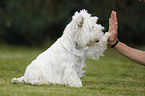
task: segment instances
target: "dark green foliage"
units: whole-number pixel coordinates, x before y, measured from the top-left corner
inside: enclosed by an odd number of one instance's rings
[[[79,11],[81,9],[87,9],[91,14],[96,15],[100,18],[98,22],[105,26],[106,32],[108,29],[108,20],[110,16],[110,14],[112,10],[116,10],[117,12],[119,24],[119,39],[125,43],[130,44],[142,45],[145,44],[144,36],[145,34],[144,29],[145,31],[145,18],[144,20],[145,15],[144,10],[145,12],[145,3],[141,2],[138,2],[138,0],[0,0],[0,41],[6,43],[24,45],[38,45],[42,44],[47,41],[51,40],[55,40],[62,35],[62,33],[65,27],[71,20],[71,18],[75,11]]]
[[[116,5],[117,12],[118,10],[119,26],[119,36],[122,41],[130,44],[140,45],[144,45],[145,43],[144,34],[145,36],[145,17],[144,19],[145,15],[145,3],[143,2],[138,2],[138,0],[132,0],[130,3],[130,0],[124,0],[124,2],[122,2],[120,1],[118,5],[119,6],[118,9]]]

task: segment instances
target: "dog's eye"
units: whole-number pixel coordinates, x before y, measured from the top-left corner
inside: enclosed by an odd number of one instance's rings
[[[98,43],[100,41],[98,40],[95,42]]]

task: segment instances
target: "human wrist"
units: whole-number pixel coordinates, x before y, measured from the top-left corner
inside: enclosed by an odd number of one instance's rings
[[[113,45],[116,41],[117,39],[114,41],[108,41],[109,45]]]
[[[118,39],[114,40],[116,41],[110,42],[109,43],[110,48],[114,48],[119,42],[119,40]]]
[[[109,38],[108,43],[110,44],[108,45],[113,45],[117,40],[117,38]]]

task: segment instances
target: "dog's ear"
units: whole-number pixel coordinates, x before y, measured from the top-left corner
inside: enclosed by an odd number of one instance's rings
[[[84,22],[84,18],[80,13],[76,12],[75,11],[75,15],[73,17],[73,21],[75,21],[77,23],[78,27],[82,27],[82,26]]]
[[[82,27],[83,26],[84,18],[82,18],[84,17],[80,18],[78,25],[78,27]]]

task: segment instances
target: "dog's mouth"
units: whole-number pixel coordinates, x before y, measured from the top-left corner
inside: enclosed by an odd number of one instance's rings
[[[94,44],[99,42],[99,40],[95,40],[93,41],[89,41],[91,42],[86,45],[89,47],[94,46]]]
[[[95,39],[90,42],[97,43],[101,40]]]

